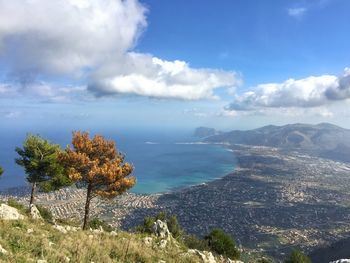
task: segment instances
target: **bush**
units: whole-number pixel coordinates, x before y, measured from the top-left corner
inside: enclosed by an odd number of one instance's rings
[[[311,262],[310,258],[301,252],[296,250],[295,250],[291,252],[288,258],[284,260],[284,263],[311,263]]]
[[[42,206],[36,205],[37,208],[40,213],[41,217],[46,221],[48,222],[52,222],[53,218],[51,211],[46,208]]]
[[[263,258],[261,259],[260,259],[256,262],[259,263],[271,263],[273,262],[269,259]]]
[[[15,208],[19,210],[20,212],[25,213],[26,209],[24,205],[19,203],[18,201],[13,198],[9,198],[7,202],[8,205]]]
[[[95,219],[90,220],[88,224],[88,228],[97,229],[99,229],[101,226],[104,231],[109,232],[113,231],[113,227],[109,225],[109,224],[104,221],[97,218],[93,218]]]
[[[160,220],[166,222],[170,233],[171,233],[174,238],[179,238],[182,236],[183,232],[177,220],[177,219],[176,215],[172,215],[168,216],[165,212],[160,212],[154,217],[145,217],[142,225],[136,227],[136,231],[143,233],[147,233],[151,234],[153,225],[157,220]]]
[[[203,251],[207,251],[210,250],[210,249],[206,240],[198,238],[194,235],[184,235],[183,240],[184,245],[185,245],[190,249],[195,249]]]
[[[239,259],[240,257],[240,253],[236,247],[235,242],[232,238],[221,229],[213,229],[210,234],[205,237],[205,240],[207,240],[209,248],[214,252],[218,254],[223,255],[232,259]]]

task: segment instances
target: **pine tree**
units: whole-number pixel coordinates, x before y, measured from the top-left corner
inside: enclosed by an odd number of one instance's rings
[[[22,148],[17,147],[16,151],[20,157],[15,160],[18,165],[24,167],[27,181],[31,184],[31,191],[30,204],[33,204],[34,201],[36,188],[39,187],[41,190],[48,191],[56,190],[64,186],[71,184],[71,180],[63,175],[63,167],[58,160],[58,156],[61,151],[60,146],[56,144],[52,144],[47,140],[37,135],[35,136],[29,133],[24,143]]]
[[[0,175],[1,177],[4,171],[2,167],[0,165]]]
[[[64,154],[60,154],[60,159],[66,168],[67,175],[72,181],[76,182],[78,186],[83,186],[87,187],[83,228],[85,230],[88,224],[90,205],[91,199],[97,196],[108,198],[112,198],[122,194],[136,184],[136,178],[128,176],[133,172],[133,166],[124,161],[124,155],[117,150],[114,142],[110,140],[106,140],[103,136],[97,135],[90,139],[88,132],[73,132],[72,144],[74,148],[68,147]]]

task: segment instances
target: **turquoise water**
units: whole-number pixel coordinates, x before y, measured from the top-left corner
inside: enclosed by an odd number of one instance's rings
[[[111,130],[101,132],[107,137],[115,140],[120,151],[126,154],[126,160],[134,165],[135,169],[133,174],[137,179],[137,185],[130,191],[137,193],[157,193],[202,183],[221,177],[234,170],[234,154],[223,147],[218,145],[196,144],[190,144],[188,143],[196,140],[187,133],[163,133],[159,131],[152,132],[116,131]],[[16,146],[20,146],[25,138],[27,133],[15,130],[11,131],[0,131],[0,163],[6,171],[0,181],[0,189],[25,185],[25,176],[21,167],[19,167],[13,162],[16,155],[14,150]],[[47,131],[44,130],[32,132],[37,133],[53,142],[61,144],[64,148],[70,141],[71,135],[70,131],[63,130]]]

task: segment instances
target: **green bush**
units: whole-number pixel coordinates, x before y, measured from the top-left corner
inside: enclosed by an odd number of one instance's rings
[[[168,228],[170,233],[171,233],[174,238],[179,238],[181,237],[183,232],[177,220],[177,219],[176,215],[172,215],[168,216],[165,212],[160,212],[154,217],[145,217],[144,220],[143,224],[136,227],[136,231],[143,233],[147,233],[151,234],[153,225],[157,220],[160,220],[167,223]]]
[[[207,251],[210,250],[210,249],[206,240],[202,239],[199,238],[194,235],[184,235],[183,240],[184,245],[185,245],[190,249],[195,249],[203,251]]]
[[[288,258],[284,260],[284,263],[311,263],[311,262],[310,258],[301,252],[296,250],[294,250],[289,254]]]
[[[104,221],[99,219],[100,218],[95,218],[91,220],[90,220],[88,224],[88,228],[95,229],[99,229],[101,226],[104,231],[109,232],[113,231],[113,227],[109,225],[109,224]]]
[[[19,203],[16,199],[12,198],[9,198],[7,202],[8,205],[17,209],[21,212],[24,213],[26,212],[26,209],[24,205]]]
[[[41,217],[46,221],[48,222],[52,222],[53,218],[52,213],[46,208],[42,206],[36,205],[37,208],[40,213]]]
[[[218,254],[223,255],[232,259],[239,259],[240,257],[240,253],[236,247],[235,242],[232,238],[221,229],[213,229],[210,234],[205,237],[205,240],[207,240],[209,248],[214,252]]]
[[[261,258],[263,259],[260,259],[256,262],[259,263],[272,263],[272,261],[271,260],[266,258]]]

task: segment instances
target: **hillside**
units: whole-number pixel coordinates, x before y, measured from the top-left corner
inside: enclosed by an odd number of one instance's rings
[[[243,131],[237,130],[232,131],[210,136],[203,139],[206,142],[240,144],[264,146],[275,147],[288,150],[295,150],[302,151],[322,157],[343,161],[350,162],[350,130],[346,129],[327,123],[322,123],[317,125],[301,124],[292,124],[281,126],[277,126],[271,125],[252,130]]]

